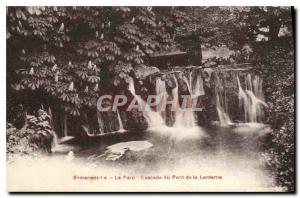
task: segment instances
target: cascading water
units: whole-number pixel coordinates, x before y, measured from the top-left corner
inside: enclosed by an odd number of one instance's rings
[[[196,79],[195,88],[192,90],[194,90],[193,94],[197,96],[205,95],[203,84],[203,80],[200,74],[198,74]]]
[[[126,131],[123,126],[122,120],[120,114],[118,110],[117,109],[117,114],[119,126],[119,128],[118,132],[122,132]]]
[[[128,89],[132,94],[136,103],[142,107],[142,113],[148,124],[150,130],[155,131],[172,131],[184,130],[188,128],[199,128],[197,124],[197,118],[191,103],[199,99],[199,96],[205,95],[204,88],[204,80],[202,77],[202,73],[194,70],[187,74],[187,76],[183,75],[184,73],[180,71],[172,74],[165,74],[167,78],[161,77],[156,77],[155,82],[156,99],[163,101],[156,105],[156,110],[153,108],[136,93],[133,77],[129,79],[129,84]],[[237,75],[239,107],[244,109],[245,122],[261,122],[263,119],[263,106],[267,106],[264,100],[264,96],[262,88],[262,80],[257,76],[252,76],[248,74],[245,79],[245,89],[243,89],[238,75]],[[231,97],[232,93],[228,88],[232,82],[226,82],[225,77],[229,74],[224,74],[219,71],[214,71],[214,78],[211,79],[214,83],[215,100],[216,108],[220,124],[222,126],[233,125],[228,112],[228,107],[230,100],[226,97]],[[177,104],[175,110],[172,106],[172,114],[168,111],[163,108],[167,104],[163,103],[171,98],[167,91],[167,81],[169,86],[174,85],[172,89],[173,105]],[[119,131],[125,131],[120,114],[117,110],[115,114],[117,119],[114,120],[117,129],[119,125]],[[190,98],[186,99],[187,105],[179,103],[180,93],[190,94]],[[187,89],[180,87],[181,85],[186,86]],[[171,100],[167,102],[170,104]]]
[[[104,124],[102,118],[101,120],[101,115],[100,111],[97,111],[97,119],[99,127],[99,129],[103,129],[104,128]],[[101,135],[102,134],[105,132],[103,130],[99,130]]]
[[[196,80],[194,79],[193,78],[192,72],[190,72],[189,75],[189,80],[185,79],[184,79],[187,84],[189,90],[191,95],[192,95],[192,98],[199,97],[197,96],[205,95],[205,94],[203,86],[203,80],[199,72],[196,76]]]
[[[220,99],[221,94],[217,91],[216,99],[216,103],[218,115],[220,123],[221,126],[225,126],[233,124],[228,114],[225,110],[222,105],[223,104],[221,103],[225,101],[222,99]]]
[[[239,107],[243,107],[245,118],[245,122],[262,122],[264,117],[263,107],[267,107],[267,105],[264,101],[264,96],[262,88],[262,81],[260,77],[256,75],[253,81],[252,82],[252,78],[251,74],[248,74],[245,81],[245,92],[243,89],[240,82],[239,77],[237,74],[237,79],[239,90]]]
[[[176,120],[174,126],[177,127],[195,127],[197,126],[196,121],[193,110],[191,108],[187,108],[185,109],[181,109],[176,112],[176,116],[175,118]]]
[[[162,109],[160,105],[164,105],[163,102],[164,101],[168,98],[168,93],[167,93],[165,81],[161,80],[161,78],[157,78],[156,81],[156,94],[159,98],[159,99],[161,102],[158,107],[159,107],[161,115],[164,121],[166,122],[166,113],[163,108]]]
[[[64,115],[63,120],[63,129],[64,137],[67,137],[68,135],[68,130],[67,119],[67,115]]]
[[[233,124],[231,120],[227,111],[228,108],[227,105],[226,91],[225,87],[222,82],[217,72],[215,74],[215,89],[216,101],[216,105],[218,116],[220,123],[221,126],[225,126]]]
[[[175,113],[175,122],[173,126],[172,127],[164,126],[157,127],[153,132],[157,133],[157,134],[170,136],[173,140],[178,141],[182,140],[183,139],[192,139],[206,136],[205,132],[200,128],[202,127],[197,126],[196,121],[194,117],[194,113],[191,108],[189,108],[181,109],[179,105],[179,87],[177,79],[173,73],[172,77],[175,83],[175,86],[172,90],[173,101],[173,105],[176,105]]]
[[[52,136],[53,134],[53,139],[51,145],[51,150],[53,150],[57,147],[58,143],[58,139],[57,135],[53,130]]]
[[[56,146],[58,143],[58,137],[54,129],[55,129],[54,126],[53,116],[52,111],[50,107],[50,105],[48,111],[50,118],[50,125],[52,129],[53,140],[52,141],[51,145],[51,149],[55,147],[56,147]]]
[[[264,101],[264,94],[262,86],[262,82],[263,83],[261,78],[259,76],[255,75],[253,82],[253,91],[257,96],[260,100]]]
[[[174,126],[177,127],[195,127],[197,126],[193,110],[191,110],[193,109],[188,107],[184,109],[181,108],[177,108],[175,119],[175,123]],[[179,96],[178,95],[178,82],[175,76],[174,77],[175,85],[176,85],[174,89],[173,87],[172,93],[175,100],[178,101]],[[187,85],[190,92],[191,93],[190,89],[190,85],[186,77],[183,77],[183,79]],[[178,105],[179,107],[179,104]]]
[[[145,107],[146,109],[146,111],[143,111],[143,114],[146,119],[148,124],[149,124],[150,128],[154,128],[160,126],[165,126],[165,123],[160,113],[153,111],[149,105],[144,101],[142,99],[140,96],[136,95],[135,89],[134,82],[133,78],[129,78],[129,90],[132,94],[140,106]]]
[[[246,94],[242,88],[240,82],[238,74],[237,76],[238,89],[239,108],[243,108],[244,106],[244,113],[245,121],[247,121],[248,113],[249,106],[247,106],[251,103],[248,102],[248,98]]]

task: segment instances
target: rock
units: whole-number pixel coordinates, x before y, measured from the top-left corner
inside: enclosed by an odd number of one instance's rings
[[[136,66],[134,70],[135,74],[138,79],[145,79],[147,76],[152,75],[158,73],[160,73],[160,71],[157,67],[149,66],[147,66],[142,64],[137,66]]]
[[[76,147],[72,145],[66,144],[58,144],[56,145],[50,150],[54,153],[66,154],[72,151],[72,152],[79,149],[79,148]]]
[[[214,70],[210,68],[205,68],[204,70],[203,68],[204,80],[206,82],[210,82],[212,74]]]
[[[146,130],[148,128],[148,124],[142,112],[138,111],[135,109],[131,110],[133,111],[127,111],[125,112],[127,119],[126,123],[125,124],[125,129],[128,130]]]
[[[58,141],[58,143],[63,144],[63,143],[67,143],[75,138],[74,136],[67,136],[60,138]]]
[[[126,142],[123,142],[112,145],[106,148],[112,152],[119,152],[125,148],[129,148],[127,149],[134,151],[139,151],[147,149],[152,147],[153,145],[153,144],[147,141],[130,141]]]
[[[203,66],[206,68],[212,67],[217,65],[218,64],[214,61],[207,61],[206,64],[205,62]]]
[[[170,93],[172,89],[176,87],[176,84],[174,78],[174,74],[168,74],[170,75],[166,75],[166,79],[165,80],[166,84],[166,88],[170,90]]]
[[[121,142],[107,147],[104,155],[102,156],[108,161],[114,161],[119,160],[124,157],[128,153],[137,152],[151,148],[153,145],[153,144],[147,141],[130,141],[128,142]]]
[[[97,112],[98,118],[98,120],[101,120],[100,128],[99,130],[103,133],[108,133],[116,131],[120,130],[119,129],[117,113],[114,111],[110,110],[108,111],[99,111]]]

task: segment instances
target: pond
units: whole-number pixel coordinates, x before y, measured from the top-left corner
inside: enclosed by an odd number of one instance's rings
[[[176,191],[185,191],[193,189],[199,191],[269,191],[280,190],[274,185],[274,180],[264,165],[262,154],[264,140],[268,135],[270,128],[266,125],[254,123],[252,124],[237,124],[226,127],[215,125],[209,129],[198,127],[189,128],[159,127],[151,129],[145,132],[124,132],[116,135],[90,138],[89,145],[78,147],[79,143],[74,140],[69,142],[72,146],[72,151],[64,154],[53,154],[49,156],[38,157],[29,160],[24,158],[17,160],[8,167],[12,182],[20,182],[20,177],[15,177],[16,173],[21,171],[20,168],[31,167],[33,171],[29,171],[21,174],[38,180],[47,179],[47,183],[43,184],[45,188],[50,187],[56,190],[62,189],[81,190],[75,188],[89,181],[89,191],[99,191],[99,185],[109,189],[109,184],[119,185],[124,191],[163,190],[158,187],[163,186],[165,190]],[[59,185],[63,181],[71,185],[63,188]],[[120,156],[115,159],[109,155]],[[88,178],[99,178],[94,181]],[[141,187],[136,188],[137,182]]]

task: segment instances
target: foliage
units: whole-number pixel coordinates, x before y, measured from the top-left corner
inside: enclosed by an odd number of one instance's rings
[[[7,153],[14,154],[18,153],[27,154],[31,153],[34,151],[40,151],[51,152],[51,146],[53,138],[53,133],[52,128],[50,124],[50,117],[45,111],[40,109],[37,116],[27,115],[27,124],[23,128],[19,129],[15,128],[12,124],[8,123],[6,124],[7,132]]]
[[[135,65],[143,64],[153,52],[166,49],[174,45],[171,35],[175,25],[184,24],[187,17],[182,13],[181,8],[123,7],[9,7],[7,11],[7,37],[8,73],[11,77],[9,82],[16,91],[26,89],[40,91],[58,100],[64,104],[65,110],[74,115],[79,115],[79,108],[86,106],[95,106],[100,92],[104,92],[107,86],[99,87],[103,84],[107,85],[106,81],[113,78],[113,84],[116,86],[125,81]]]
[[[246,20],[248,28],[251,30],[248,34],[251,38],[255,38],[259,34],[266,36],[269,41],[275,41],[278,39],[278,35],[280,32],[280,28],[285,28],[286,32],[284,33],[291,35],[292,31],[292,18],[291,13],[292,15],[291,8],[289,7],[261,7],[257,6],[259,7],[253,7],[250,9],[250,13]]]
[[[201,41],[205,46],[209,47],[220,46],[224,45],[232,49],[238,49],[247,41],[245,32],[247,32],[244,21],[249,13],[249,7],[199,7],[193,10],[193,14],[197,21],[196,26],[194,26],[194,32],[198,33]]]
[[[261,46],[261,55],[265,58],[260,62],[263,63],[261,71],[265,77],[266,97],[269,106],[267,114],[268,123],[272,125],[273,131],[271,135],[271,143],[264,154],[268,168],[270,168],[279,185],[283,187],[288,191],[294,191],[294,171],[295,141],[294,136],[295,132],[294,123],[294,69],[293,55],[294,56],[292,44],[287,45],[282,44],[278,46]],[[266,48],[271,48],[273,49],[266,50]]]
[[[7,153],[11,154],[22,153],[28,153],[32,152],[33,148],[33,145],[29,145],[29,142],[27,138],[29,134],[29,130],[28,132],[25,128],[19,129],[15,128],[12,124],[8,123],[6,125],[6,135],[7,149]]]
[[[74,115],[79,115],[81,108],[95,106],[99,95],[128,81],[128,77],[136,66],[146,63],[152,53],[171,49],[176,46],[188,52],[197,50],[201,52],[201,44],[208,46],[220,46],[225,45],[233,49],[239,49],[246,43],[255,40],[254,36],[261,28],[269,25],[272,18],[276,23],[290,27],[289,14],[290,8],[277,8],[261,7],[257,8],[241,7],[7,7],[7,48],[9,85],[16,90],[32,90],[46,95],[58,101],[66,111]],[[113,86],[108,83],[112,78]]]

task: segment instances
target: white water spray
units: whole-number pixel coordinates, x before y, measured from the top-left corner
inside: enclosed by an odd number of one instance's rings
[[[147,109],[146,111],[144,110],[142,111],[145,118],[146,118],[147,122],[148,123],[150,128],[154,128],[160,126],[165,126],[165,123],[160,113],[153,111],[149,105],[144,101],[142,99],[140,96],[136,95],[134,83],[134,80],[131,78],[129,78],[129,90],[137,101],[139,105],[146,108]]]
[[[189,77],[188,81],[184,76],[184,80],[187,84],[189,91],[192,96],[192,98],[199,97],[197,96],[205,95],[204,89],[203,86],[203,80],[201,75],[199,72],[196,76],[196,80],[195,78],[193,78],[192,72],[189,73]]]
[[[177,109],[175,118],[175,122],[174,126],[177,127],[191,127],[189,128],[195,127],[197,126],[195,117],[192,108],[188,108],[183,109],[179,108]],[[178,102],[178,82],[175,76],[174,75],[174,80],[176,85],[175,88],[173,88],[172,92],[174,99]],[[187,79],[184,77],[183,79],[186,83],[190,92],[190,86]],[[179,104],[178,105],[179,107]]]
[[[117,114],[119,126],[119,128],[118,132],[122,132],[126,131],[123,126],[122,120],[120,114],[118,110],[117,109]]]
[[[245,92],[243,89],[240,82],[239,77],[240,76],[237,76],[237,80],[239,89],[239,107],[243,107],[245,118],[245,122],[254,122],[254,123],[258,122],[262,122],[264,116],[263,107],[267,107],[267,105],[264,101],[264,98],[262,88],[262,80],[258,77],[260,76],[255,76],[253,82],[250,74],[248,74],[245,81]]]
[[[221,81],[220,76],[219,78],[218,73],[214,73],[216,74],[215,79],[215,89],[216,101],[216,105],[218,116],[220,123],[221,126],[227,126],[233,124],[233,123],[231,120],[227,111],[227,103],[226,92],[225,87]]]
[[[161,78],[157,78],[156,81],[156,95],[159,97],[160,103],[158,106],[158,108],[160,111],[162,117],[165,122],[166,122],[166,115],[165,108],[161,108],[165,106],[164,103],[164,101],[166,101],[168,97],[168,93],[167,93],[165,81],[161,80]]]

